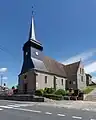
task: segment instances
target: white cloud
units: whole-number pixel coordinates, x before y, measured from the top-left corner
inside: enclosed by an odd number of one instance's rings
[[[7,68],[0,68],[0,72],[6,72],[7,70]]]
[[[86,52],[84,52],[78,55],[72,57],[67,60],[66,59],[63,63],[62,61],[63,64],[68,64],[79,61],[81,59],[83,61],[87,60],[91,57],[96,53],[96,49],[92,49]]]
[[[89,73],[93,73],[96,72],[96,61],[91,63],[90,64],[85,66],[85,72]]]
[[[96,83],[96,76],[93,76],[92,79],[92,81]]]
[[[68,64],[79,61],[80,59],[84,62],[85,66],[84,69],[85,67],[85,72],[91,74],[96,72],[96,61],[94,61],[91,59],[90,58],[94,56],[96,53],[96,49],[92,49],[86,52],[84,52],[75,56],[74,56],[63,62],[61,63],[66,64]],[[96,76],[91,77],[93,78],[93,81],[96,81]]]

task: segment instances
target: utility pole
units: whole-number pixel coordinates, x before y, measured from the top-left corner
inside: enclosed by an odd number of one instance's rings
[[[2,88],[3,77],[2,73],[1,76],[1,86]]]

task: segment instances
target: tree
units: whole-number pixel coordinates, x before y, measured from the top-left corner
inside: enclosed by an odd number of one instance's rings
[[[16,85],[17,90],[18,89],[18,85]]]
[[[12,90],[15,89],[14,85],[13,87],[12,85]]]
[[[4,86],[6,86],[6,83],[4,83]]]

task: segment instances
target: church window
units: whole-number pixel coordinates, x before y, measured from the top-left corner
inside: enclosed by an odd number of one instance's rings
[[[75,84],[75,81],[73,81],[73,84]]]
[[[82,69],[82,74],[84,74],[84,69]]]
[[[71,81],[69,81],[69,84],[71,84]]]
[[[80,68],[80,74],[82,74],[82,68]]]
[[[63,86],[64,82],[63,84],[63,79],[61,79],[61,83]]]
[[[45,83],[47,83],[47,76],[45,76]]]
[[[27,75],[25,75],[24,78],[25,80],[27,77]]]
[[[81,80],[83,83],[83,76],[81,76]]]

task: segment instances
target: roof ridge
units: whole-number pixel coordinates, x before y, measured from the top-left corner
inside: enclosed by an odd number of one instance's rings
[[[79,61],[71,63],[72,64],[67,64],[64,66],[68,66],[76,64],[81,62],[80,59]]]

